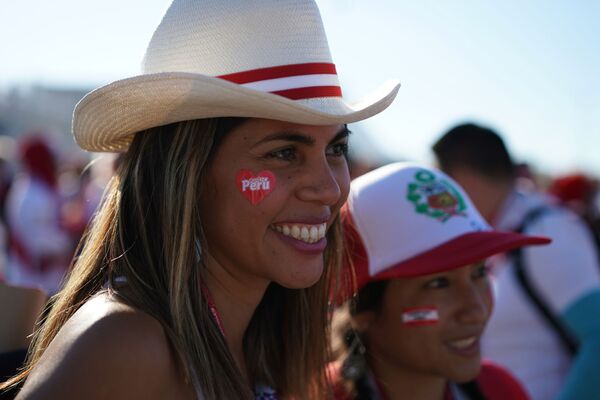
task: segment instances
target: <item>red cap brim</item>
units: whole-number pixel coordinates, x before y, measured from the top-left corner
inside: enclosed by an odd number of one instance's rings
[[[369,278],[369,281],[411,277],[427,275],[446,271],[473,264],[493,255],[506,252],[523,246],[548,244],[552,241],[548,237],[530,236],[512,232],[492,231],[481,231],[464,234],[426,252],[392,266]]]

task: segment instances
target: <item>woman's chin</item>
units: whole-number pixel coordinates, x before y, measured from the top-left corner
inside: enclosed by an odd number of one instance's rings
[[[478,376],[481,370],[481,364],[479,358],[477,361],[461,363],[463,365],[456,365],[448,374],[447,378],[451,381],[457,383],[464,383],[475,380]]]
[[[275,282],[286,288],[293,289],[301,289],[310,287],[317,283],[323,274],[323,262],[318,265],[304,265],[293,271],[287,276],[278,278]]]

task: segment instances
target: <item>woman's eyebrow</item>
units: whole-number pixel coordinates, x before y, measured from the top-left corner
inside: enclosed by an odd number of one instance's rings
[[[315,139],[308,135],[297,132],[283,132],[277,132],[267,136],[255,143],[253,147],[272,141],[286,141],[299,143],[309,145],[315,144]]]
[[[309,135],[294,131],[285,131],[281,132],[277,132],[269,135],[263,138],[253,145],[252,147],[255,147],[271,141],[285,141],[298,143],[306,145],[314,145],[315,141],[314,137]],[[335,136],[330,142],[331,143],[335,142],[349,135],[351,133],[345,125]]]
[[[338,141],[349,136],[352,132],[346,127],[348,126],[344,126],[336,135],[330,142],[331,143],[337,142]]]

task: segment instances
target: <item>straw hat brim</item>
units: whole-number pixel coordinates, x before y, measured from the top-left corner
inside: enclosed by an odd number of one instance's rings
[[[365,119],[380,112],[390,105],[394,99],[400,86],[399,81],[389,81],[359,102],[347,103],[340,98],[317,98],[302,100],[292,100],[273,94],[251,89],[220,79],[200,74],[181,72],[169,72],[141,75],[117,81],[90,92],[76,105],[73,120],[73,134],[78,145],[87,151],[112,152],[126,151],[131,141],[134,133],[154,127],[186,120],[230,116],[264,118],[311,125],[329,125],[349,123]]]

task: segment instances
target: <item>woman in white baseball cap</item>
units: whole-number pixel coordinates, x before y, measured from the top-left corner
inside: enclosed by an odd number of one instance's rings
[[[349,103],[343,98],[317,6],[312,0],[174,0],[147,46],[142,74],[115,82],[88,93],[76,107],[72,126],[76,141],[84,150],[125,152],[121,166],[106,191],[104,201],[82,243],[70,275],[36,337],[26,370],[7,384],[25,382],[19,398],[118,398],[239,399],[287,397],[319,399],[327,393],[325,369],[328,352],[329,297],[338,272],[341,239],[338,213],[347,196],[349,181],[346,154],[348,135],[346,124],[370,117],[386,108],[395,97],[399,83],[391,82],[359,102]]]
[[[337,360],[330,367],[334,376],[336,399],[426,399],[431,400],[454,399],[523,399],[528,398],[520,385],[503,368],[480,361],[479,341],[492,309],[492,295],[485,258],[522,246],[548,243],[550,239],[495,231],[485,222],[462,189],[450,178],[439,171],[412,164],[397,163],[385,166],[353,180],[347,204],[342,211],[349,255],[346,264],[352,268],[357,296],[346,301],[336,313],[334,320],[334,344]]]

